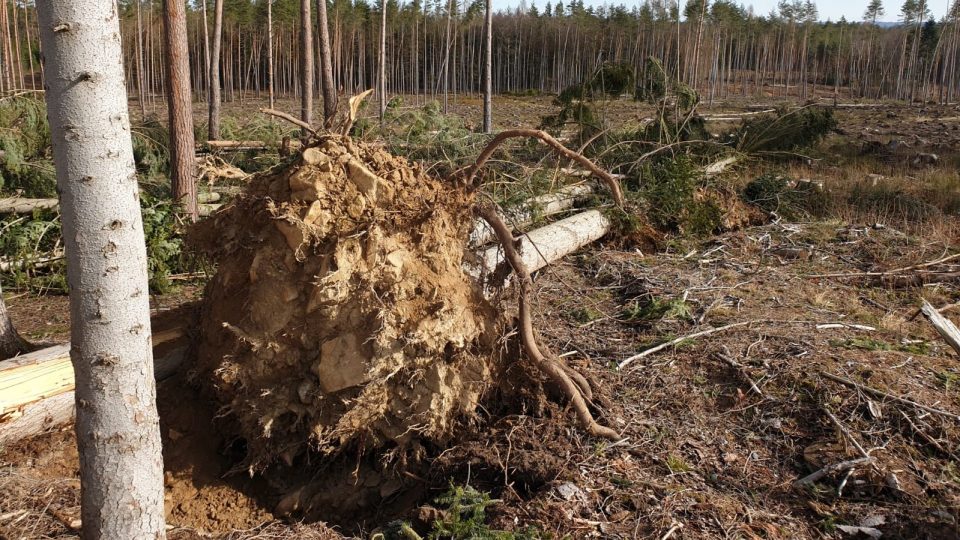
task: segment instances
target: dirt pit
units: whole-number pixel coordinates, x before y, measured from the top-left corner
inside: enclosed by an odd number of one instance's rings
[[[405,463],[423,454],[423,443],[443,444],[453,434],[460,419],[473,413],[498,368],[495,351],[500,317],[462,267],[472,223],[473,197],[461,189],[432,179],[419,167],[371,145],[336,136],[326,136],[289,163],[253,178],[243,197],[200,225],[192,241],[217,264],[218,271],[206,289],[200,328],[196,377],[222,407],[220,415],[228,432],[244,442],[246,455],[240,466],[253,474],[275,464],[290,466],[320,454],[330,458],[349,449],[363,451],[378,449],[388,453],[387,463]],[[399,488],[399,483],[378,472],[360,480],[384,497]],[[305,502],[296,497],[281,503],[281,511],[300,510]]]

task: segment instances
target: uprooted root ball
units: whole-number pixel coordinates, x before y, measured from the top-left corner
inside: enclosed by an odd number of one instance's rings
[[[461,269],[471,225],[472,195],[428,177],[421,168],[376,147],[343,137],[327,136],[305,150],[298,160],[254,177],[244,196],[202,224],[193,241],[217,263],[219,270],[206,289],[198,357],[199,375],[224,407],[224,414],[247,444],[249,467],[259,470],[280,458],[288,463],[308,449],[331,455],[353,443],[372,449],[390,444],[413,450],[423,440],[442,443],[455,430],[457,418],[473,413],[496,368],[497,312],[484,300],[481,289]]]

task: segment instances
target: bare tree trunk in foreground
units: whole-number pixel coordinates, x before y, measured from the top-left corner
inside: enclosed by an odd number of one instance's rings
[[[115,3],[86,0],[42,0],[37,2],[46,72],[46,97],[61,206],[64,243],[67,257],[71,313],[71,357],[76,377],[76,432],[80,461],[82,521],[84,539],[161,539],[165,537],[162,457],[151,347],[147,263],[124,80],[119,22]]]

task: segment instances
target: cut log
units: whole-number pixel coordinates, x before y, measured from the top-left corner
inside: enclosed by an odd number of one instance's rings
[[[9,198],[0,199],[0,214],[29,214],[36,210],[47,210],[59,208],[59,201],[55,198],[43,199],[13,197]]]
[[[507,224],[515,228],[522,228],[530,224],[538,217],[548,217],[566,211],[573,207],[576,202],[583,199],[593,193],[594,187],[588,184],[580,184],[562,189],[554,193],[538,196],[530,199],[517,207],[506,210],[501,216]],[[477,219],[470,237],[470,247],[478,247],[488,244],[495,238],[495,234],[485,220]]]
[[[0,446],[72,421],[74,412],[74,383],[69,344],[61,344],[0,362]],[[155,328],[163,326],[164,330],[156,330],[153,336],[154,359],[154,374],[159,381],[175,374],[184,358],[186,349],[186,332],[195,316],[192,305],[181,309],[163,313],[154,318],[153,324]]]
[[[529,232],[520,237],[519,248],[524,265],[532,273],[600,239],[610,231],[611,223],[599,210],[590,210],[567,218]],[[485,250],[480,256],[481,271],[468,271],[477,278],[482,274],[491,272],[504,262],[504,255],[500,246],[496,245]]]
[[[933,306],[928,301],[923,300],[921,311],[926,318],[931,322],[938,332],[955,351],[960,355],[960,331],[954,323],[945,317]]]

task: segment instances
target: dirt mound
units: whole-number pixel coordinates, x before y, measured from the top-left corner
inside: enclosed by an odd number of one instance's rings
[[[192,242],[216,262],[219,270],[206,289],[198,356],[198,375],[224,408],[223,415],[247,445],[249,468],[260,469],[279,459],[289,463],[309,449],[332,455],[353,443],[370,449],[390,445],[415,452],[421,441],[443,442],[456,427],[456,418],[472,413],[493,375],[498,315],[461,267],[472,222],[472,195],[428,176],[419,166],[348,137],[326,136],[290,162],[252,178],[245,194],[196,230]]]

